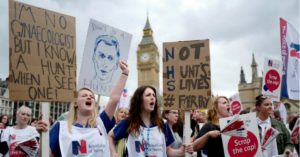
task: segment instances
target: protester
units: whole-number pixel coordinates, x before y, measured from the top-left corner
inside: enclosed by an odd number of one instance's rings
[[[293,150],[293,146],[290,141],[290,136],[289,132],[283,123],[275,119],[270,117],[270,115],[272,112],[272,100],[268,97],[264,95],[260,95],[256,97],[256,109],[258,113],[257,116],[258,125],[261,141],[263,140],[262,137],[264,137],[264,134],[267,128],[271,127],[279,131],[279,133],[275,140],[272,141],[268,146],[263,148],[263,156],[265,157],[269,157],[280,154],[292,154]]]
[[[33,118],[30,123],[31,126],[35,127],[38,121],[38,119]]]
[[[1,116],[0,117],[0,143],[2,140],[1,139],[3,138],[1,138],[4,130],[8,125],[9,123],[9,119],[7,115],[3,115]]]
[[[208,150],[207,151],[207,157],[224,157],[224,153],[220,130],[219,119],[222,118],[228,117],[232,114],[230,114],[230,110],[229,101],[227,97],[223,96],[219,96],[213,101],[212,108],[208,110],[207,117],[207,123],[203,126],[198,135],[198,137],[195,141],[191,143],[186,146],[186,151],[190,152],[195,150],[196,151],[202,149]]]
[[[190,126],[192,131],[191,134],[191,141],[194,141],[196,138],[200,130],[199,126],[197,121],[193,118],[196,111],[197,110],[191,110],[191,111]]]
[[[1,151],[0,152],[6,156],[4,157],[15,156],[31,156],[33,157],[37,155],[39,147],[39,136],[40,136],[35,127],[30,126],[28,125],[32,113],[31,109],[23,105],[17,110],[16,119],[16,125],[12,127],[9,127],[4,131],[2,141],[1,147]],[[26,147],[30,147],[26,149],[29,149],[33,152],[29,152],[24,149],[22,149],[18,146],[21,144],[17,143],[23,141],[29,141],[32,143]]]
[[[0,129],[5,129],[9,124],[9,119],[7,115],[3,115],[1,116],[0,117]]]
[[[172,149],[170,146],[174,141],[171,130],[166,124],[164,125],[163,121],[160,117],[159,107],[157,103],[157,97],[155,88],[151,86],[140,86],[134,93],[131,99],[129,113],[129,115],[127,119],[121,121],[114,129],[109,132],[109,139],[112,157],[118,156],[116,149],[114,145],[114,140],[117,141],[123,138],[127,138],[126,144],[128,152],[128,156],[132,157],[139,156],[154,156],[161,157],[172,156],[182,156],[184,153],[184,151]]]
[[[206,121],[206,110],[204,109],[198,109],[196,110],[195,110],[193,115],[193,119],[195,119],[198,124],[200,131],[201,129],[205,123]],[[203,150],[201,149],[197,151],[197,157],[205,157],[207,154],[207,150]],[[196,135],[195,140],[197,137]]]
[[[5,144],[1,142],[2,140],[2,136],[5,129],[8,125],[9,119],[8,121],[8,116],[6,115],[1,115],[0,118],[0,150],[1,150],[0,153],[0,157],[4,156],[3,155],[3,152],[2,152],[1,148],[3,148],[7,146],[2,146],[3,144],[6,145],[6,142]]]
[[[179,122],[180,121],[179,116],[179,111],[177,110],[165,110],[163,113],[163,117],[168,121],[166,122],[171,130],[172,134],[174,138],[174,142],[171,144],[171,148],[176,149],[182,149],[183,152],[184,150],[183,143],[182,139],[177,131]],[[184,154],[183,155],[184,157]]]
[[[206,110],[204,109],[199,109],[195,110],[193,115],[193,119],[196,120],[197,124],[198,122],[199,128],[200,129],[201,129],[205,123],[206,121]]]
[[[121,139],[117,141],[116,140],[115,146],[116,144],[117,154],[121,157],[123,157],[126,152],[126,140],[128,139],[124,138],[122,139]],[[116,125],[122,120],[126,118],[127,118],[128,114],[128,108],[122,107],[120,109],[119,107],[116,111],[115,117],[116,121]]]
[[[126,118],[127,118],[129,110],[127,109],[129,108],[123,107],[119,108],[116,110],[115,116],[115,119],[117,124],[122,120]]]
[[[70,110],[68,114],[68,121],[60,121],[56,122],[50,132],[50,140],[51,156],[79,156],[83,155],[94,156],[104,156],[102,157],[110,156],[110,152],[107,137],[107,133],[115,124],[114,113],[123,90],[129,73],[127,64],[124,61],[119,63],[122,73],[116,85],[112,90],[108,103],[104,111],[99,116],[98,112],[98,108],[96,105],[95,96],[92,90],[88,88],[81,88],[78,92],[77,100],[70,106]]]

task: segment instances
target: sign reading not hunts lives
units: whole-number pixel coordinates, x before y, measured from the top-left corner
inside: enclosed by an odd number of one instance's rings
[[[195,40],[193,41],[189,41],[171,42],[163,43],[163,87],[164,105],[164,109],[178,109],[187,110],[201,108],[206,108],[210,99],[211,93],[211,84],[210,61],[209,44],[209,40]]]
[[[9,97],[13,100],[25,100],[48,101],[71,101],[74,97],[74,92],[76,89],[76,63],[75,18],[73,17],[25,4],[14,1],[9,1],[9,53],[10,67],[9,82]]]

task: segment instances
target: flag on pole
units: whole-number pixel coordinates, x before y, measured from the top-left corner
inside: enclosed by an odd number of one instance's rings
[[[282,91],[282,97],[285,97],[289,99],[296,100],[300,100],[300,85],[299,81],[300,61],[300,45],[300,36],[296,29],[290,24],[286,21],[284,19],[280,18],[280,28],[281,48],[281,52],[283,64],[283,70]]]

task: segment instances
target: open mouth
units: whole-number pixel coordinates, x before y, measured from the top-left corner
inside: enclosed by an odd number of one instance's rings
[[[86,102],[86,103],[87,106],[91,106],[93,104],[90,102]]]
[[[151,102],[150,105],[153,106],[154,106],[154,102]]]
[[[230,112],[230,108],[228,106],[227,111]]]

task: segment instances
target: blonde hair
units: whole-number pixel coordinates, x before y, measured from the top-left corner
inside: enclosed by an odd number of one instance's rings
[[[28,107],[24,105],[23,105],[17,109],[17,114],[18,114],[22,111],[29,111],[30,115],[28,123],[31,119],[32,110]],[[18,124],[18,119],[19,119],[17,115],[16,120],[16,124]]]
[[[71,103],[68,115],[67,122],[68,126],[68,130],[71,134],[72,133],[71,129],[74,123],[75,121],[76,123],[77,117],[77,101]],[[94,108],[94,110],[92,112],[88,121],[88,127],[95,127],[97,125],[97,121],[98,109],[95,103]],[[93,91],[90,89],[85,87],[80,89],[79,89],[77,93],[77,99],[78,97],[78,93],[79,95],[80,91],[85,90],[89,91],[94,95],[95,95]]]
[[[210,109],[208,110],[207,115],[207,121],[208,121],[215,125],[219,125],[218,107],[219,99],[223,98],[227,100],[227,102],[229,102],[228,98],[224,96],[217,96],[214,100],[212,104]]]
[[[125,109],[127,112],[126,114],[128,115],[129,111],[129,109],[125,107],[121,107],[116,109],[114,117],[115,117],[116,123],[119,123],[121,120],[118,119],[118,115],[121,110]]]

